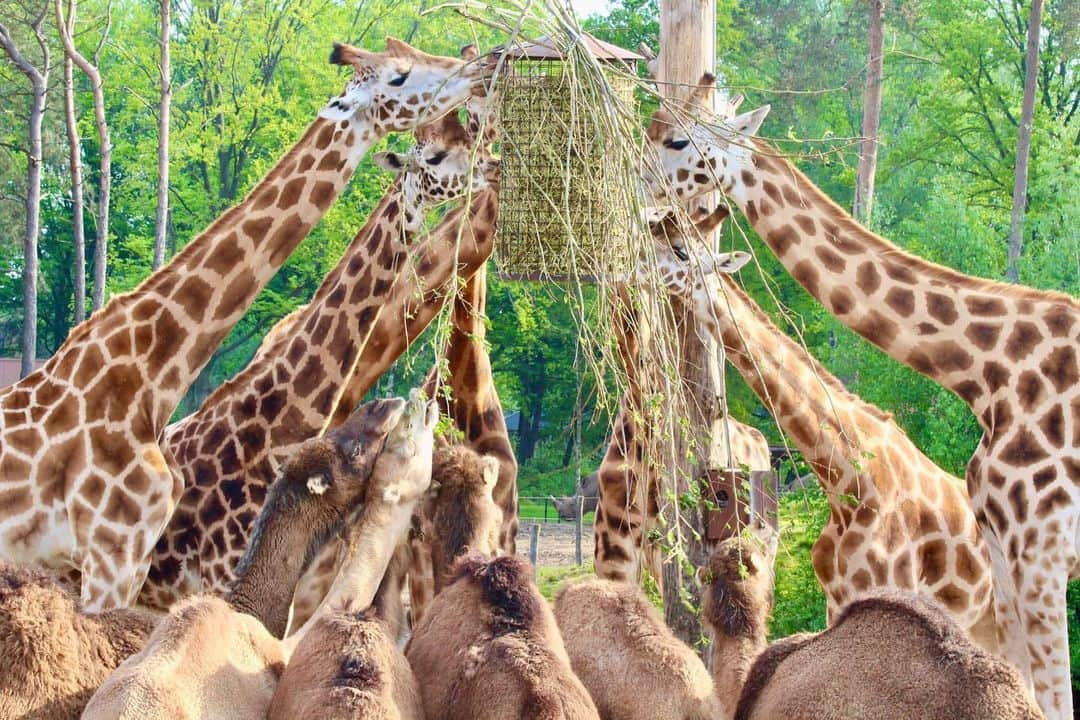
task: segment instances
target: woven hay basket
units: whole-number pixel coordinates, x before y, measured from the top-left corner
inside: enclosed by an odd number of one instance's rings
[[[565,279],[573,275],[590,281],[612,268],[625,267],[630,253],[630,210],[611,199],[621,194],[612,191],[612,184],[627,182],[604,163],[613,139],[606,136],[596,118],[582,106],[583,89],[572,87],[576,80],[552,42],[542,39],[506,50],[506,68],[499,82],[498,108],[501,164],[500,206],[495,251],[500,276],[506,279]],[[604,73],[616,96],[629,105],[634,104],[634,81],[613,70],[626,71],[644,58],[584,34],[581,40],[601,63],[614,71]]]

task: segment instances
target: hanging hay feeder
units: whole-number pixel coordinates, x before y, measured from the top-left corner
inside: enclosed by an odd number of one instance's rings
[[[626,196],[614,184],[627,182],[625,170],[609,160],[616,139],[601,120],[603,98],[613,96],[631,108],[634,103],[634,70],[643,57],[582,33],[578,40],[600,63],[611,93],[595,92],[596,88],[582,87],[582,79],[548,37],[505,49],[506,66],[499,82],[498,109],[500,129],[501,178],[499,217],[495,251],[501,277],[511,279],[592,279],[613,269],[627,266],[630,248],[631,210],[617,199]]]

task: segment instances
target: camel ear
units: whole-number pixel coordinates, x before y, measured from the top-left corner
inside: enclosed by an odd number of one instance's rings
[[[764,105],[754,110],[744,113],[733,118],[727,122],[728,128],[741,135],[749,137],[753,137],[757,133],[769,112],[772,105]]]
[[[695,578],[700,588],[701,587],[707,585],[711,580],[711,573],[709,568],[704,566],[696,568]]]
[[[493,490],[497,484],[500,466],[497,459],[488,455],[486,455],[481,458],[483,472],[484,484],[486,489]]]

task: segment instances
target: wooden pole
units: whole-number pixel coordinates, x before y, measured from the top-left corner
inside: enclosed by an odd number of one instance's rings
[[[719,383],[719,350],[698,331],[690,308],[673,299],[680,349],[680,370],[690,417],[688,425],[696,435],[692,438],[683,438],[683,444],[694,442],[696,461],[684,461],[670,473],[676,494],[680,495],[688,490],[691,483],[703,482],[709,465],[720,451],[720,399],[724,390]],[[662,93],[670,99],[686,100],[704,72],[715,72],[716,3],[712,0],[660,0],[660,42],[657,80]],[[663,566],[663,592],[666,621],[678,637],[692,646],[702,636],[699,620],[682,599],[688,594],[693,605],[700,606],[700,590],[687,569],[674,559],[669,559]],[[678,502],[667,502],[665,510],[667,525],[678,533],[691,565],[700,566],[707,562],[709,549],[705,544],[704,508],[680,510]],[[688,455],[680,449],[675,457],[684,458]],[[711,104],[716,100],[710,96],[706,101]]]
[[[538,522],[530,527],[530,539],[529,558],[535,573],[537,569],[538,557],[538,550],[541,526]]]

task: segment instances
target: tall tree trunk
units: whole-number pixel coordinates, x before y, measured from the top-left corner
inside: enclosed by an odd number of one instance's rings
[[[64,100],[66,128],[69,151],[69,168],[71,179],[72,219],[72,234],[74,250],[73,269],[74,321],[76,325],[85,319],[86,299],[85,268],[86,270],[85,246],[83,171],[81,157],[82,147],[77,123],[74,82],[74,68],[73,59],[65,54],[64,61]],[[69,34],[73,32],[72,0],[69,0],[68,26],[59,30]]]
[[[55,7],[60,37],[66,53],[87,76],[91,83],[95,120],[100,146],[100,152],[96,239],[94,252],[92,304],[95,311],[104,305],[109,229],[109,214],[111,179],[111,144],[105,110],[102,76],[99,69],[101,50],[108,36],[111,23],[111,4],[107,5],[107,19],[98,45],[94,53],[94,63],[87,60],[75,47],[72,30],[75,26],[76,0],[69,0],[70,19],[65,20],[62,0],[56,0]]]
[[[724,389],[715,385],[717,349],[697,328],[691,310],[673,299],[678,332],[682,405],[690,413],[674,456],[674,466],[664,469],[673,486],[663,489],[673,491],[676,498],[703,482],[720,437],[716,430],[719,413],[718,398]],[[715,71],[716,3],[711,0],[660,0],[660,31],[659,80],[665,93],[685,101],[690,89],[697,85],[704,72]],[[701,607],[700,589],[694,579],[694,569],[707,563],[709,551],[705,538],[704,507],[682,508],[677,500],[664,502],[665,525],[683,553],[665,559],[662,572],[665,621],[679,638],[692,646],[703,636],[699,617],[691,608]],[[706,102],[716,103],[711,96]]]
[[[884,0],[868,0],[870,16],[869,43],[863,119],[853,209],[853,216],[866,225],[871,219],[877,161],[883,72],[883,28]]]
[[[42,32],[42,26],[49,6],[45,4],[40,15],[32,19],[30,25],[41,51],[42,65],[40,70],[27,60],[18,49],[8,29],[0,23],[0,44],[21,73],[27,77],[32,87],[32,97],[28,123],[28,159],[25,236],[24,241],[22,354],[20,372],[22,377],[33,371],[37,339],[37,286],[38,264],[37,249],[40,230],[41,168],[43,159],[42,136],[42,124],[48,87],[49,63],[49,52],[47,42]]]
[[[1018,132],[1014,182],[1006,275],[1006,279],[1012,282],[1019,282],[1019,261],[1023,245],[1023,227],[1027,201],[1028,170],[1039,62],[1039,40],[1043,4],[1042,0],[1032,0],[1028,27],[1025,63],[1025,77],[1021,119]]]
[[[168,229],[169,195],[169,130],[171,110],[170,18],[171,14],[171,0],[160,0],[160,64],[161,92],[159,108],[158,167],[158,176],[153,269],[159,269],[164,263],[166,253]]]

